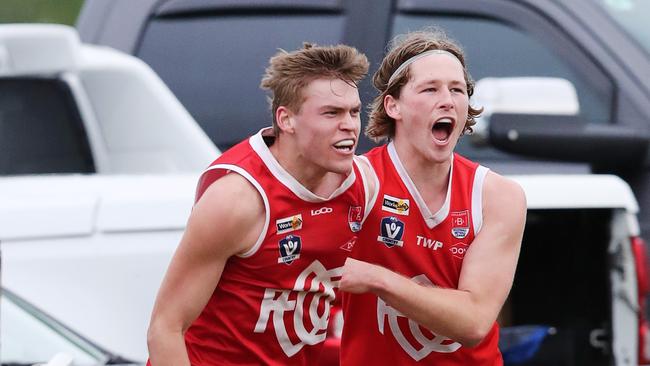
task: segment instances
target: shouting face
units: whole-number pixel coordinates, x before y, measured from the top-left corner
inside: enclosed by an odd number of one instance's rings
[[[444,162],[449,161],[454,148],[463,131],[468,115],[469,99],[462,66],[459,60],[449,54],[431,54],[415,61],[409,66],[410,77],[408,81],[402,88],[399,98],[395,98],[389,95],[385,100],[385,105],[388,115],[396,120],[395,143],[407,153],[410,157],[428,162]]]

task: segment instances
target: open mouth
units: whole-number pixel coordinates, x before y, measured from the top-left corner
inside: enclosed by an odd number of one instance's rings
[[[440,119],[435,122],[432,128],[432,132],[435,140],[439,142],[444,142],[448,141],[449,137],[450,137],[453,130],[454,124],[453,119],[446,117]]]
[[[355,140],[353,139],[345,139],[339,141],[333,145],[334,148],[342,152],[352,152],[354,148]]]

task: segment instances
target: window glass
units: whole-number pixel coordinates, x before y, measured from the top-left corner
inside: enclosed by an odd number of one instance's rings
[[[46,79],[28,79],[13,78],[0,80],[0,152],[0,175],[11,175],[57,173],[89,173],[94,172],[93,160],[78,111],[67,86],[63,81]]]
[[[304,41],[325,45],[340,43],[343,29],[343,17],[336,15],[301,15],[297,16],[277,15],[272,16],[232,15],[215,17],[153,19],[145,33],[137,55],[150,65],[161,77],[220,149],[224,150],[243,138],[272,123],[272,118],[266,94],[259,86],[264,71],[268,64],[268,59],[280,49],[291,51],[300,47]]]
[[[0,350],[0,361],[3,365],[7,364],[28,365],[46,362],[59,353],[64,353],[73,357],[74,361],[73,365],[79,366],[84,365],[96,365],[100,362],[99,351],[91,352],[57,331],[57,324],[49,323],[2,295],[0,302],[2,325],[0,335],[2,346]]]
[[[650,1],[646,0],[600,0],[595,3],[600,5],[616,22],[644,48],[646,52],[650,54],[650,22],[647,21],[650,17]]]
[[[468,67],[472,78],[476,81],[486,77],[515,77],[519,76],[556,77],[567,79],[573,84],[577,91],[580,108],[580,117],[589,122],[596,123],[610,123],[612,112],[613,88],[610,81],[603,75],[587,75],[563,60],[572,50],[557,51],[548,47],[530,35],[512,26],[493,20],[481,18],[442,16],[399,15],[394,20],[393,35],[401,34],[428,26],[440,26],[453,38],[460,42],[466,52]],[[485,145],[473,145],[470,138],[461,138],[457,151],[471,158],[478,159],[493,159],[512,158],[514,157]]]

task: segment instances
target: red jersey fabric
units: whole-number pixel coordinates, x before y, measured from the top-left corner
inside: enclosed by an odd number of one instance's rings
[[[264,229],[254,247],[246,253],[229,259],[216,288],[207,305],[185,334],[185,341],[192,365],[302,365],[315,364],[326,336],[330,307],[330,303],[334,300],[342,265],[355,244],[365,212],[366,192],[362,173],[355,164],[352,172],[330,198],[320,198],[301,185],[279,165],[268,148],[261,132],[240,143],[220,156],[201,176],[196,195],[197,201],[209,185],[226,174],[235,172],[245,177],[259,192],[263,199],[266,210]],[[233,199],[231,210],[237,210]]]
[[[380,183],[378,195],[351,257],[387,267],[421,284],[449,288],[457,288],[464,255],[471,244],[482,223],[482,186],[487,169],[456,154],[453,157],[449,186],[445,202],[437,213],[431,213],[400,162],[393,144],[373,149],[366,155],[376,173]],[[437,335],[405,317],[373,294],[352,295],[346,294],[343,298],[344,322],[340,363],[344,366],[369,365],[402,365],[415,364],[444,366],[459,365],[502,365],[502,359],[498,347],[498,327],[496,323],[483,341],[474,348],[463,347],[458,343],[441,335]]]

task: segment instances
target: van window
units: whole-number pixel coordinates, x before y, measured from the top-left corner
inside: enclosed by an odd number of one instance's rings
[[[146,30],[137,54],[156,71],[220,149],[224,150],[236,143],[243,137],[257,132],[260,128],[271,125],[272,119],[266,94],[259,86],[269,58],[281,49],[290,51],[301,47],[304,41],[325,45],[341,43],[345,17],[338,15],[319,15],[315,14],[262,16],[231,14],[226,16],[157,18],[151,21]]]
[[[68,87],[63,81],[54,79],[22,78],[0,79],[0,153],[0,175],[44,174],[49,173],[91,173],[95,171],[92,157],[78,110]]]
[[[428,26],[440,26],[453,38],[460,42],[466,53],[468,66],[471,76],[476,81],[486,77],[505,77],[528,76],[564,78],[572,82],[577,91],[580,108],[580,117],[586,121],[594,123],[610,123],[612,118],[612,101],[614,97],[614,89],[611,82],[605,75],[591,72],[587,74],[565,60],[576,50],[558,50],[548,47],[535,38],[514,26],[490,19],[454,16],[397,15],[394,21],[393,35],[401,34]],[[488,146],[471,146],[468,138],[462,138],[458,147],[459,152],[475,159],[500,159],[509,155]]]

